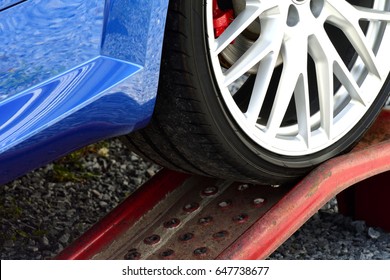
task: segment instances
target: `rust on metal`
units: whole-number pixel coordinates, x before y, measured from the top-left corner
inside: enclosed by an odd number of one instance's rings
[[[157,206],[168,194],[172,192],[187,179],[189,175],[167,170],[162,170],[140,188],[132,194],[99,222],[90,229],[73,243],[62,251],[55,259],[89,259],[100,252],[112,242],[126,231],[137,222],[144,217],[144,214]]]
[[[362,141],[363,144],[359,145],[350,153],[327,161],[313,171],[299,183],[272,208],[222,253],[218,257],[218,259],[263,259],[268,256],[286,240],[316,212],[328,201],[342,191],[351,186],[366,179],[390,170],[390,141],[388,137],[390,126],[390,112],[386,110],[379,117],[378,122],[369,133],[374,133],[375,138],[368,134]]]
[[[128,250],[136,248],[142,259],[211,259],[216,257],[244,232],[288,191],[283,188],[276,189],[264,186],[247,185],[238,192],[239,184],[232,182],[194,176],[186,180],[184,184],[175,191],[168,195],[159,207],[146,213],[143,219],[130,228],[122,237],[117,239],[92,258],[97,259],[122,259]],[[266,198],[268,203],[261,207],[253,207],[253,201],[259,198]],[[160,237],[159,241],[151,245],[144,240],[155,239],[155,235]],[[195,200],[197,204],[196,211],[185,211],[193,208]]]
[[[377,118],[375,122],[365,135],[362,140],[358,143],[354,150],[354,151],[358,151],[360,150],[378,143],[390,140],[390,109],[384,109],[380,114],[378,118]]]
[[[328,201],[343,190],[365,179],[390,170],[390,111],[384,111],[368,134],[351,153],[332,159],[320,165],[290,190],[284,186],[277,188],[270,186],[258,186],[195,176],[191,176],[169,171],[164,171],[158,174],[73,244],[62,252],[57,258],[62,259],[238,259],[259,259],[267,257]]]

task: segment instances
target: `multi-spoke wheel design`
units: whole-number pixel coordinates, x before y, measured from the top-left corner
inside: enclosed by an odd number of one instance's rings
[[[209,36],[209,46],[212,65],[219,88],[228,109],[242,130],[259,145],[271,151],[285,155],[304,155],[317,152],[330,146],[348,133],[363,117],[380,92],[389,72],[390,67],[389,50],[390,38],[386,26],[390,20],[389,1],[381,0],[367,1],[317,0],[249,0],[245,1],[233,0],[232,5],[235,12],[235,19],[219,37]],[[207,1],[207,20],[208,34],[213,34],[213,12],[216,8],[217,1]],[[242,92],[232,89],[231,85],[246,75],[256,75],[246,83],[252,84]]]
[[[169,168],[211,176],[261,183],[279,183],[297,179],[322,162],[352,148],[374,120],[386,101],[390,90],[388,79],[390,68],[390,0],[170,0],[164,45],[159,90],[154,117],[149,127],[127,138],[132,149]]]

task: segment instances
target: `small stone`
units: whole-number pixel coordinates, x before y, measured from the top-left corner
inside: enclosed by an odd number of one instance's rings
[[[70,236],[70,234],[68,233],[66,233],[62,235],[59,239],[60,242],[64,244],[68,243]]]
[[[108,157],[109,155],[109,149],[105,147],[101,148],[100,148],[97,153],[99,154],[97,155],[104,157]]]
[[[138,186],[141,185],[142,181],[142,179],[138,177],[137,177],[132,180],[134,180],[134,184]]]
[[[373,228],[371,226],[368,230],[368,234],[370,238],[374,239],[378,239],[381,235],[381,233]]]
[[[96,196],[100,198],[101,197],[101,193],[98,191],[94,189],[93,191],[92,189],[92,193]]]
[[[363,233],[365,231],[366,227],[365,222],[363,221],[354,221],[351,223],[352,225],[358,233]]]
[[[50,244],[50,243],[47,237],[45,236],[43,236],[41,241],[44,246],[49,246]]]
[[[139,160],[138,156],[137,156],[133,154],[132,154],[130,158],[131,161],[138,161]]]
[[[105,207],[109,204],[108,203],[104,201],[100,201],[99,204],[101,207]]]
[[[147,174],[151,177],[155,175],[156,174],[156,170],[154,168],[151,168],[147,169]]]
[[[63,250],[64,248],[62,244],[58,244],[57,248],[57,252],[59,252]]]
[[[27,248],[29,251],[36,252],[39,250],[38,247],[34,246],[28,246]]]

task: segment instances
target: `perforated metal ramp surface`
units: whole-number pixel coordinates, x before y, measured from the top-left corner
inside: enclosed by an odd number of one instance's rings
[[[182,174],[165,170],[156,175],[71,245],[58,255],[56,259],[243,259],[258,259],[265,258],[275,250],[329,200],[348,187],[378,174],[390,174],[390,157],[390,111],[384,110],[372,129],[353,152],[327,161],[307,175],[302,181],[292,188],[264,186],[257,186]],[[386,211],[390,212],[389,206]]]
[[[190,177],[176,190],[168,195],[159,205],[149,212],[120,238],[100,253],[95,255],[93,259],[165,259],[169,258],[180,259],[215,258],[265,213],[287,192],[286,188],[261,187],[247,184],[239,184],[226,181],[220,181],[198,177]]]

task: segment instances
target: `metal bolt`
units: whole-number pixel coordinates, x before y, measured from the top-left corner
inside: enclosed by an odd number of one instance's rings
[[[144,243],[148,245],[150,245],[157,244],[160,240],[161,239],[159,235],[154,234],[144,239]]]
[[[198,220],[198,224],[206,226],[204,225],[208,225],[212,223],[213,221],[213,217],[209,216],[201,218]]]
[[[191,202],[193,203],[189,203],[184,206],[183,209],[185,212],[189,213],[193,212],[199,208],[199,204],[195,202]]]
[[[240,224],[246,222],[248,220],[249,216],[246,214],[243,213],[238,215],[234,217],[233,216],[233,221]]]
[[[247,184],[241,184],[243,185],[239,185],[238,188],[239,191],[243,191],[249,188],[249,185]]]
[[[172,249],[168,249],[164,251],[159,255],[163,258],[168,258],[174,255],[174,251]]]
[[[206,187],[204,190],[203,188],[202,195],[206,196],[210,196],[214,195],[218,192],[218,188],[214,186],[210,187]]]
[[[165,222],[164,225],[165,228],[174,228],[176,227],[180,224],[180,220],[176,218],[172,218],[171,220]]]
[[[223,201],[218,204],[219,208],[224,209],[228,208],[232,206],[232,200],[227,200]]]
[[[133,249],[129,250],[127,254],[124,256],[125,260],[139,260],[141,258],[141,254],[136,250],[138,249]]]
[[[179,236],[179,240],[183,242],[188,241],[192,239],[193,239],[194,235],[195,234],[189,233],[185,233]]]
[[[253,205],[258,208],[264,205],[266,200],[263,198],[255,198],[253,201]]]
[[[216,239],[221,239],[225,237],[229,234],[228,231],[223,231],[225,230],[221,231],[220,231],[214,234],[213,233],[213,238]]]
[[[206,247],[201,247],[194,250],[194,255],[199,256],[203,256],[207,254],[208,250]]]

